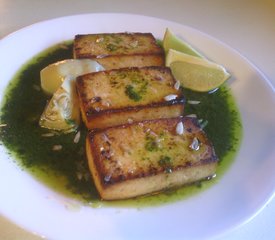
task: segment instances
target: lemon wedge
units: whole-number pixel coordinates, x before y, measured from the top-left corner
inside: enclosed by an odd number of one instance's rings
[[[194,91],[204,92],[208,92],[217,88],[221,86],[230,76],[230,75],[223,66],[217,64],[208,60],[193,56],[171,49],[168,52],[166,59],[166,66],[170,67],[173,75],[180,83],[184,88],[188,88]]]
[[[64,81],[67,81],[74,80],[77,76],[91,72],[100,71],[105,69],[99,64],[95,61],[90,59],[65,59],[67,60],[60,61],[49,65],[40,71],[41,88],[48,94],[54,94]]]
[[[169,49],[173,49],[190,55],[199,57],[204,58],[204,56],[202,55],[197,51],[190,45],[186,42],[179,38],[167,28],[164,35],[163,42],[163,47],[164,49],[166,54],[168,53]]]
[[[51,99],[46,106],[40,118],[39,125],[44,128],[66,132],[70,132],[75,130],[79,126],[80,120],[80,116],[79,105],[77,101],[77,97],[75,96],[76,92],[72,91],[68,92],[61,86],[54,94]],[[72,81],[72,85],[74,84]],[[73,86],[70,87],[73,88]]]

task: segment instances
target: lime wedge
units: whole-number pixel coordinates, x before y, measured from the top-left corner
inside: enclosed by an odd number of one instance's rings
[[[170,49],[168,52],[166,59],[166,66],[170,67],[173,75],[180,83],[184,88],[190,89],[194,91],[204,92],[208,92],[217,88],[223,84],[230,76],[230,75],[223,66],[217,64],[208,60],[197,57],[192,56]]]
[[[74,82],[72,82],[70,92],[66,91],[63,87],[58,88],[45,108],[45,109],[41,116],[39,123],[41,127],[53,130],[56,130],[64,132],[70,132],[75,130],[79,126],[80,120],[80,112],[75,89]]]
[[[60,61],[53,64],[48,65],[48,66],[41,70],[40,74],[41,84],[42,89],[48,94],[54,94],[57,90],[62,84],[65,80],[70,81],[70,80],[74,80],[77,76],[91,72],[100,71],[105,69],[99,64],[95,61],[90,59],[68,59],[66,60]]]
[[[166,55],[168,53],[169,49],[173,49],[190,55],[199,57],[204,58],[204,56],[202,55],[197,51],[190,45],[186,42],[179,38],[167,28],[163,39],[163,47],[165,51]]]

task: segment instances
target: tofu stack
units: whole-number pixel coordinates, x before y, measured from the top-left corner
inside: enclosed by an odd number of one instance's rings
[[[161,191],[168,188],[180,186],[214,176],[217,163],[217,159],[213,147],[200,127],[195,118],[186,118],[182,117],[184,109],[184,97],[179,89],[179,84],[174,78],[169,68],[164,67],[164,50],[159,46],[151,33],[112,33],[110,34],[99,34],[77,35],[74,42],[74,58],[92,58],[104,66],[105,71],[90,73],[80,76],[76,80],[76,84],[83,120],[89,131],[86,141],[86,149],[89,167],[101,198],[107,200],[124,199]]]

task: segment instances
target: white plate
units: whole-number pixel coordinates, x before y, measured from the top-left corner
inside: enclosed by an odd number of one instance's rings
[[[140,209],[128,208],[91,208],[80,205],[78,209],[72,209],[71,205],[74,201],[52,191],[25,172],[20,170],[8,155],[4,147],[0,145],[0,213],[7,217],[27,230],[52,239],[172,239],[176,238],[185,239],[213,237],[231,229],[249,220],[262,209],[274,193],[275,185],[275,147],[275,103],[274,90],[263,75],[258,70],[236,51],[209,36],[191,28],[176,23],[150,17],[122,14],[89,14],[60,18],[35,24],[10,35],[0,41],[0,50],[1,54],[0,63],[0,99],[4,98],[3,93],[9,81],[18,69],[33,56],[42,50],[56,43],[73,38],[75,34],[106,32],[118,32],[131,31],[150,32],[161,39],[167,26],[180,36],[184,38],[211,59],[224,65],[235,78],[229,82],[240,109],[244,130],[244,136],[240,151],[234,163],[218,184],[203,192],[188,199],[167,205],[158,207]]]

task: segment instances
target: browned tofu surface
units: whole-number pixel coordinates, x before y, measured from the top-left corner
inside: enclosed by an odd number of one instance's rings
[[[215,172],[217,164],[217,158],[211,144],[204,133],[199,126],[195,118],[185,118],[180,117],[176,118],[153,120],[113,127],[107,129],[91,131],[87,137],[86,144],[86,148],[89,165],[96,186],[101,197],[106,200],[123,199],[161,191],[170,188],[177,187],[204,179],[213,176]]]
[[[184,107],[184,98],[180,90],[175,88],[176,81],[173,77],[169,68],[163,67],[144,67],[142,68],[128,68],[91,73],[78,77],[76,81],[76,85],[82,114],[82,118],[88,129],[99,128],[104,128],[112,126],[124,124],[129,122],[153,119],[175,117],[182,115]]]
[[[162,48],[157,44],[156,40],[151,33],[128,33],[108,33],[98,34],[76,35],[74,41],[74,58],[87,58],[96,60],[99,63],[106,69],[115,69],[129,67],[158,66],[164,66],[164,52]]]

